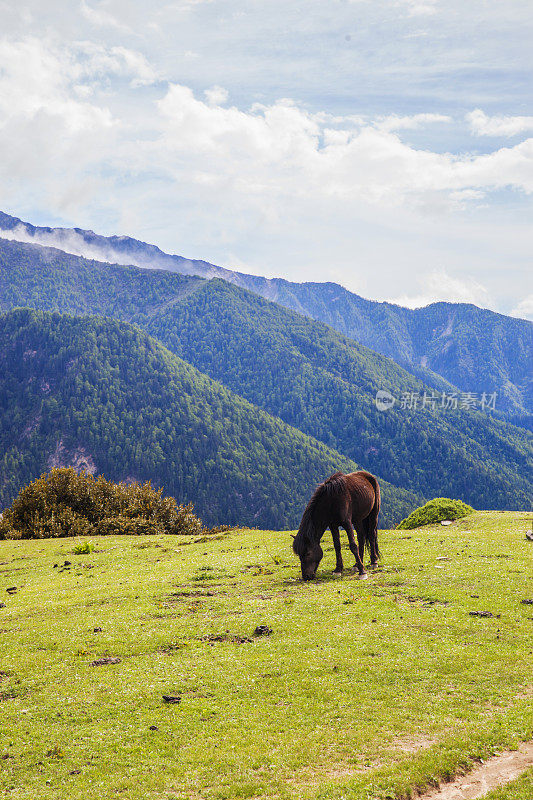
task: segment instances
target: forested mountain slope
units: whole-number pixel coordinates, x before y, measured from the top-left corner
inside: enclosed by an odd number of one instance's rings
[[[149,479],[182,502],[193,500],[200,516],[208,523],[231,523],[270,528],[296,527],[314,485],[337,469],[356,470],[355,463],[243,400],[175,356],[143,332],[125,323],[89,317],[78,318],[21,309],[0,316],[0,508],[8,504],[21,486],[50,467],[74,464],[116,480]],[[384,524],[396,522],[420,499],[384,483]]]
[[[457,497],[479,508],[529,507],[533,494],[532,437],[525,431],[492,418],[490,413],[462,408],[442,409],[440,393],[434,407],[420,408],[425,385],[391,361],[344,337],[325,325],[293,313],[218,279],[202,285],[184,299],[146,322],[147,329],[170,349],[254,403],[350,457],[395,484],[429,497],[443,495]],[[398,400],[391,410],[379,411],[374,400],[379,389],[386,389]],[[402,408],[402,397],[409,401],[418,394],[418,408]]]
[[[7,307],[26,304],[74,313],[97,312],[136,322],[160,339],[165,345],[242,396],[391,481],[426,497],[443,494],[456,496],[478,507],[507,508],[529,507],[531,492],[531,439],[525,431],[494,420],[486,413],[457,410],[412,410],[400,408],[401,393],[423,395],[424,385],[393,363],[324,326],[220,280],[207,281],[161,272],[90,262],[57,250],[0,241],[0,301]],[[374,400],[377,389],[388,389],[398,400],[393,410],[378,412]],[[439,379],[446,392],[452,388]]]
[[[411,372],[428,381],[432,381],[431,372],[436,373],[463,390],[480,394],[497,391],[499,408],[509,414],[533,413],[533,324],[525,320],[516,319],[468,304],[439,302],[417,309],[410,309],[391,304],[369,301],[333,283],[311,283],[297,284],[279,279],[270,280],[268,293],[263,292],[252,277],[249,288],[280,304],[323,322],[376,351],[392,358]]]
[[[302,314],[321,321],[381,354],[387,355],[430,384],[435,383],[434,372],[466,392],[498,392],[498,408],[510,417],[533,413],[533,379],[531,365],[533,350],[533,324],[465,304],[437,303],[418,309],[410,309],[391,304],[367,300],[334,283],[296,283],[278,278],[270,279],[244,274],[201,261],[165,253],[158,248],[127,236],[105,237],[86,230],[36,227],[0,212],[0,229],[12,235],[34,238],[36,242],[53,244],[68,251],[100,260],[160,269],[209,278],[219,277]]]

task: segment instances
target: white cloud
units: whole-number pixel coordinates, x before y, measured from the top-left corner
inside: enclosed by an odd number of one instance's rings
[[[23,41],[11,42],[5,39],[0,41],[0,127],[17,117],[30,121],[38,118],[42,121],[43,117],[60,119],[69,132],[85,131],[108,127],[114,123],[109,109],[80,100],[73,91],[82,74],[82,69],[67,51],[55,51],[47,47],[37,38],[29,37]],[[33,140],[31,135],[28,144]]]
[[[188,178],[195,181],[230,184],[235,191],[300,196],[315,190],[323,197],[333,196],[394,206],[400,203],[431,207],[437,195],[452,201],[462,192],[461,200],[479,199],[480,193],[511,186],[526,192],[533,192],[533,139],[480,156],[431,152],[409,146],[382,121],[377,125],[328,127],[321,115],[313,115],[287,99],[268,105],[256,104],[246,111],[207,104],[196,98],[188,87],[173,83],[158,105],[162,116],[161,137],[171,171],[183,170],[186,156],[191,167]],[[428,121],[439,122],[433,114],[391,121],[391,127],[411,127]]]
[[[411,308],[423,307],[436,302],[442,301],[473,304],[482,307],[493,308],[494,304],[487,289],[480,283],[470,277],[460,278],[448,274],[445,269],[439,269],[422,276],[419,281],[421,285],[421,293],[414,295],[404,294],[390,298],[390,302]]]
[[[247,94],[212,83],[220,77],[213,71],[208,81],[195,80],[196,94],[188,84],[165,81],[163,70],[137,51],[116,43],[109,45],[86,40],[65,45],[47,35],[0,42],[0,207],[36,222],[54,219],[108,233],[129,233],[162,245],[166,250],[223,264],[248,263],[251,271],[300,279],[333,279],[371,295],[386,294],[413,305],[444,298],[489,305],[498,278],[502,292],[512,291],[502,265],[519,263],[531,249],[530,228],[523,222],[533,185],[533,138],[478,155],[465,152],[457,137],[461,132],[447,113],[386,114],[382,103],[375,115],[337,112],[334,103],[322,109],[323,96],[304,105],[288,98],[248,104],[242,97],[269,97],[265,91]],[[523,217],[504,220],[500,191],[507,190]],[[405,132],[425,128],[425,149],[409,144]],[[91,255],[80,242],[63,240],[63,248]],[[417,285],[416,273],[425,266],[436,278]],[[458,268],[474,264],[479,271],[471,281]],[[448,273],[435,273],[434,263],[447,263]],[[204,56],[198,40],[190,41],[198,50],[198,69]],[[494,276],[479,279],[488,262]],[[182,51],[179,72],[189,62]],[[118,13],[119,2],[104,7]],[[348,112],[363,109],[355,102]],[[506,307],[517,306],[513,296]],[[40,221],[32,215],[40,208]]]
[[[204,93],[208,104],[212,106],[220,105],[224,105],[227,103],[229,96],[227,89],[219,86],[214,86],[210,88],[205,90]]]
[[[150,64],[142,53],[120,46],[106,47],[87,41],[74,43],[71,52],[72,58],[76,60],[77,66],[81,77],[93,82],[111,77],[128,78],[132,87],[152,84],[160,78],[157,72]]]
[[[436,13],[438,0],[395,0],[394,5],[405,8],[409,15],[415,16],[420,15],[432,15]]]
[[[70,229],[55,229],[50,232],[37,230],[34,234],[23,225],[19,224],[12,229],[0,229],[0,238],[15,241],[60,249],[65,252],[91,259],[116,263],[136,264],[135,260],[130,258],[124,263],[124,257],[116,252],[111,246],[103,247],[99,245],[91,246],[80,234]]]
[[[510,315],[516,317],[524,319],[528,319],[533,321],[533,294],[530,294],[523,299],[510,311]]]
[[[109,27],[114,28],[120,31],[130,31],[129,27],[105,9],[105,3],[99,3],[97,7],[92,6],[85,0],[81,0],[80,9],[83,16],[93,25],[101,27]]]
[[[376,127],[382,130],[389,131],[395,131],[404,129],[415,130],[420,128],[428,124],[443,122],[448,123],[452,121],[451,116],[434,113],[421,113],[413,115],[405,116],[391,115],[383,118],[376,123]]]
[[[480,109],[476,109],[466,115],[466,119],[469,124],[470,129],[475,135],[496,137],[501,136],[508,137],[515,136],[522,133],[533,131],[533,116],[488,116]]]
[[[390,13],[390,7],[404,10],[409,16],[428,15],[434,14],[437,10],[438,0],[386,0],[388,1],[380,4],[385,7],[386,12]],[[367,2],[367,0],[349,0],[350,4],[361,4]]]

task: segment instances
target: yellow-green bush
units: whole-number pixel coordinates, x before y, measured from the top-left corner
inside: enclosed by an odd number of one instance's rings
[[[10,508],[4,512],[0,521],[0,539],[52,538],[70,536],[127,534],[140,535],[167,533],[171,534],[194,535],[201,533],[203,529],[202,523],[194,513],[192,505],[178,505],[173,497],[162,497],[162,490],[154,490],[149,482],[125,484],[108,481],[102,476],[94,477],[84,472],[78,473],[71,467],[55,469],[35,480],[22,489]]]
[[[447,498],[435,498],[413,511],[409,516],[397,525],[397,529],[412,529],[425,525],[434,524],[444,520],[455,520],[466,516],[472,513],[475,509],[459,500]]]

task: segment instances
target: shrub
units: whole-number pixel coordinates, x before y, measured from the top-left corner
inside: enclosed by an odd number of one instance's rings
[[[73,553],[77,555],[85,554],[89,554],[95,550],[95,544],[87,540],[77,545],[73,549]]]
[[[84,472],[78,473],[72,467],[54,469],[48,474],[43,475],[22,489],[10,508],[5,511],[0,519],[0,539],[51,538],[55,537],[123,534],[138,535],[157,534],[196,535],[205,532],[201,520],[194,514],[193,505],[178,505],[173,497],[162,497],[162,489],[154,490],[149,482],[125,484],[108,481],[102,476],[96,478]]]
[[[119,515],[115,517],[108,517],[101,520],[95,525],[95,533],[98,535],[145,535],[162,534],[167,532],[163,525],[154,520],[150,520],[143,518],[131,518],[123,515]]]
[[[474,509],[461,501],[448,498],[435,498],[413,511],[409,516],[397,525],[397,529],[411,529],[420,527],[425,525],[434,524],[444,520],[455,520],[466,516],[473,513]]]

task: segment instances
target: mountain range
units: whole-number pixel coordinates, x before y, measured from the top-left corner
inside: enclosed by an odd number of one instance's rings
[[[51,396],[41,397],[43,404],[56,398],[58,407],[51,438],[38,431],[33,441],[9,439],[10,430],[33,430],[38,394],[31,401],[23,393],[9,404],[26,410],[15,426],[9,418],[3,435],[9,444],[9,459],[0,470],[1,498],[6,503],[22,479],[60,455],[59,461],[91,455],[93,466],[111,478],[149,477],[183,499],[193,499],[206,521],[228,521],[278,527],[294,524],[316,479],[337,468],[365,466],[390,483],[383,520],[394,523],[421,499],[443,494],[458,497],[479,508],[529,508],[532,493],[531,438],[527,431],[479,410],[441,408],[439,401],[422,408],[403,407],[399,399],[457,393],[457,388],[433,372],[430,383],[334,329],[218,278],[211,279],[89,260],[54,248],[0,239],[0,311],[24,306],[78,316],[96,314],[142,328],[169,358],[181,357],[173,364],[193,371],[202,386],[224,387],[230,405],[211,419],[205,409],[216,400],[196,402],[197,394],[172,378],[173,398],[162,392],[163,379],[156,381],[159,389],[143,400],[142,421],[150,420],[156,409],[188,408],[195,419],[210,418],[202,436],[209,437],[209,427],[223,431],[227,447],[199,453],[184,440],[181,426],[163,425],[157,441],[164,457],[154,461],[152,427],[133,426],[128,435],[138,448],[119,444],[120,459],[110,444],[124,436],[118,420],[134,403],[135,385],[149,383],[150,368],[138,366],[132,372],[143,377],[115,387],[120,375],[106,368],[84,377],[84,391],[94,399],[93,408],[106,407],[108,393],[122,397],[121,411],[109,436],[95,412],[86,435],[83,426],[71,424],[77,403],[83,406],[83,393],[74,394],[76,401],[66,415],[68,391],[55,398],[52,387],[64,385],[46,380],[46,370],[53,372],[54,349],[44,351],[45,365],[39,379],[48,384]],[[231,441],[236,419],[241,420],[242,434],[253,456],[247,463],[235,456],[239,475],[254,464],[267,490],[256,502],[236,500],[227,487],[233,486],[231,452],[241,453],[243,439]],[[201,458],[218,474],[217,493],[229,495],[210,505],[199,488],[204,485]],[[377,410],[375,394],[384,388],[399,400],[388,412]],[[123,364],[147,360],[150,349],[135,347]],[[290,447],[294,456],[288,462],[299,479],[292,484],[283,468]],[[264,419],[275,420],[285,438],[266,431]],[[288,489],[281,502],[270,502],[281,495],[275,476],[281,476]],[[91,348],[105,335],[86,329]],[[39,352],[39,332],[25,349]],[[235,490],[240,499],[249,497],[237,481]],[[77,335],[77,360],[81,358],[83,337]],[[192,484],[184,480],[189,473],[203,477]],[[100,375],[105,374],[109,387],[105,395]],[[55,337],[56,350],[67,332]],[[261,421],[260,431],[253,423],[254,416]]]
[[[531,366],[531,355],[533,348],[533,325],[528,321],[509,317],[469,304],[440,302],[416,309],[367,300],[334,283],[295,283],[279,278],[270,279],[246,274],[202,261],[165,253],[155,246],[127,236],[102,236],[88,230],[38,227],[0,212],[0,234],[37,244],[54,246],[70,253],[101,261],[194,275],[208,279],[218,277],[294,311],[322,322],[380,354],[388,356],[430,385],[438,386],[438,375],[464,392],[497,394],[497,407],[509,420],[531,427],[533,416],[533,372]]]

